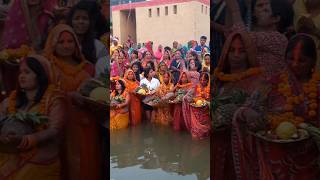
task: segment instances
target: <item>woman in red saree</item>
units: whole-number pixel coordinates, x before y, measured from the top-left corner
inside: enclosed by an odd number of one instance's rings
[[[253,108],[243,108],[239,109],[234,117],[233,124],[233,128],[235,132],[233,136],[233,144],[234,152],[238,152],[235,156],[235,161],[238,166],[237,176],[249,179],[284,180],[288,179],[297,180],[314,180],[319,178],[320,170],[316,160],[319,158],[319,150],[314,142],[311,138],[304,140],[284,144],[263,140],[252,135],[248,135],[241,127],[241,123],[245,122],[247,127],[252,128],[256,128],[259,117],[267,116],[269,119],[266,129],[272,131],[283,121],[274,117],[285,117],[285,121],[289,121],[296,126],[303,122],[319,127],[319,101],[318,97],[319,91],[320,74],[315,71],[317,55],[316,46],[311,36],[303,34],[298,34],[291,39],[287,47],[286,59],[289,66],[289,73],[282,73],[272,79],[273,88],[268,98],[268,112],[253,111]],[[253,168],[247,168],[248,161],[254,161],[250,157],[246,157],[249,152],[252,156],[258,158],[254,173],[252,172]],[[271,116],[274,112],[278,116]]]
[[[7,48],[18,48],[24,44],[34,48],[38,50],[42,49],[41,44],[44,39],[43,39],[47,32],[50,25],[49,23],[53,18],[53,10],[57,4],[57,0],[32,1],[30,0],[22,0],[18,1],[14,1],[8,13],[5,23],[3,35],[2,40],[4,44],[0,49]]]
[[[126,91],[129,92],[130,96],[130,103],[129,107],[130,117],[130,125],[133,126],[140,124],[142,117],[142,110],[141,101],[140,97],[136,95],[135,91],[138,86],[139,88],[139,81],[136,80],[136,77],[134,72],[130,69],[128,69],[125,74],[124,81],[125,79],[126,85]]]
[[[209,136],[210,135],[211,127],[211,123],[209,113],[209,106],[199,108],[193,107],[188,103],[190,103],[194,101],[196,102],[199,100],[206,101],[210,101],[210,85],[209,74],[207,73],[201,73],[199,80],[200,81],[194,88],[190,90],[186,96],[184,98],[182,105],[182,111],[184,118],[185,124],[187,128],[187,130],[191,132],[192,138],[197,139],[203,139]]]
[[[255,57],[256,50],[248,37],[247,33],[232,33],[227,39],[224,45],[220,60],[214,74],[214,86],[213,90],[214,98],[231,96],[234,90],[240,90],[248,94],[252,94],[256,89],[265,86],[265,83],[262,77],[262,69],[258,68]],[[233,112],[230,107],[226,110],[230,111],[227,115],[221,114],[218,112],[212,112],[213,124],[214,124],[211,137],[211,156],[212,160],[211,167],[211,178],[218,180],[231,180],[236,179],[232,153],[231,138],[231,123],[234,111]]]
[[[62,169],[60,157],[60,145],[63,139],[63,133],[67,109],[67,101],[63,93],[55,88],[51,82],[50,64],[44,57],[37,55],[30,55],[20,63],[20,68],[18,89],[12,92],[9,97],[1,103],[1,119],[13,114],[22,112],[29,113],[38,113],[49,118],[47,123],[35,126],[35,132],[30,134],[18,135],[20,133],[7,135],[1,134],[0,138],[1,144],[6,143],[18,142],[18,146],[19,152],[0,152],[0,179],[5,180],[17,179],[32,180],[39,179],[60,180]],[[14,126],[21,131],[25,131],[25,128]]]
[[[174,130],[179,131],[186,129],[186,127],[182,110],[182,101],[184,96],[192,87],[191,79],[188,73],[189,72],[183,71],[181,74],[179,79],[178,82],[174,88],[176,99],[179,98],[175,104],[174,104],[173,127]]]

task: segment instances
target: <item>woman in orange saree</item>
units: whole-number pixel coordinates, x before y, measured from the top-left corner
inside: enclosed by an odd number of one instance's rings
[[[55,84],[62,90],[67,93],[70,101],[71,102],[70,115],[71,116],[67,122],[66,135],[67,140],[65,146],[67,155],[66,159],[67,163],[67,179],[80,179],[80,176],[85,179],[99,179],[100,173],[100,145],[99,126],[100,120],[96,117],[94,113],[86,109],[80,95],[77,91],[85,80],[87,80],[94,75],[94,66],[88,62],[81,53],[80,46],[77,40],[77,37],[71,27],[63,24],[59,24],[51,30],[46,43],[44,51],[44,54],[52,64],[53,82]]]
[[[4,180],[19,179],[29,180],[40,179],[57,180],[61,179],[60,145],[63,138],[63,129],[66,118],[67,106],[67,102],[64,94],[60,91],[51,83],[50,70],[50,65],[44,57],[37,55],[32,55],[23,60],[20,64],[20,70],[18,84],[18,89],[12,92],[9,97],[1,103],[0,112],[1,119],[6,118],[17,113],[37,113],[48,118],[48,121],[40,123],[29,130],[29,126],[21,125],[17,119],[11,122],[4,120],[2,126],[0,138],[1,145],[0,160],[0,179]],[[8,144],[16,144],[17,151],[13,149],[4,151],[4,147]]]
[[[177,102],[174,105],[173,126],[174,130],[178,131],[186,129],[186,127],[182,111],[182,102],[184,95],[186,95],[189,90],[194,86],[192,85],[190,77],[188,73],[189,72],[183,71],[180,76],[179,80],[174,89]]]
[[[127,128],[129,124],[129,108],[130,96],[126,89],[125,81],[121,80],[116,80],[116,88],[111,94],[111,105],[115,108],[110,110],[110,130],[112,131]]]
[[[192,88],[184,98],[182,105],[182,111],[184,116],[185,124],[187,128],[187,130],[191,132],[192,138],[197,139],[203,139],[209,136],[210,135],[211,127],[211,123],[209,113],[209,106],[201,107],[193,107],[189,104],[194,101],[194,102],[198,103],[198,101],[205,101],[209,102],[210,100],[210,85],[209,74],[204,72],[200,74],[200,82],[193,90]]]
[[[130,117],[130,125],[134,126],[140,124],[142,117],[142,110],[141,101],[140,97],[136,95],[135,91],[138,86],[139,88],[139,83],[136,79],[135,73],[130,69],[128,69],[125,74],[124,81],[125,79],[126,85],[126,91],[129,92],[130,96],[130,103],[129,107]]]
[[[160,97],[161,101],[166,101],[167,98],[168,100],[168,93],[173,93],[174,86],[172,82],[172,77],[171,73],[167,71],[163,76],[163,81],[160,86],[156,93],[156,96]],[[155,119],[155,123],[158,123],[164,125],[168,125],[172,123],[173,119],[170,108],[170,104],[166,103],[161,104],[161,106],[156,109]]]

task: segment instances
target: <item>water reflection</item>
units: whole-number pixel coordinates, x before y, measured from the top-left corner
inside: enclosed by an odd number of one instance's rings
[[[143,124],[137,127],[133,127],[115,132],[111,132],[110,143],[110,165],[111,179],[117,180],[128,179],[132,180],[139,179],[151,179],[153,180],[168,179],[204,180],[209,179],[210,171],[210,145],[209,139],[200,141],[195,141],[191,139],[191,135],[187,133],[175,132],[169,127],[162,127],[152,124]]]

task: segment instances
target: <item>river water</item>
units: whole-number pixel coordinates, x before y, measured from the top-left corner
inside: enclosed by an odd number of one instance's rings
[[[114,132],[111,132],[110,139],[110,179],[113,180],[182,180],[205,180],[209,179],[210,173],[210,144],[209,139],[198,141],[192,139],[190,134],[186,132],[175,132],[172,128],[148,123],[143,123],[143,124]]]

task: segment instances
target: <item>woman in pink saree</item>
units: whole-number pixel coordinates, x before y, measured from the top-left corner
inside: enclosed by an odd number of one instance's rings
[[[45,0],[41,1],[21,0],[15,0],[12,5],[5,22],[4,30],[2,40],[4,44],[1,48],[18,48],[24,44],[32,47],[38,50],[42,49],[41,48],[41,44],[44,39],[41,39],[48,31],[50,19],[54,18],[53,17],[53,10],[57,4],[57,0]]]
[[[115,56],[115,58],[111,64],[111,77],[118,77],[116,76],[124,77],[124,75],[129,66],[129,61],[126,56],[124,51],[119,51],[119,55],[117,56]]]
[[[192,83],[194,87],[199,83],[200,73],[196,70],[198,70],[198,66],[196,65],[198,65],[195,60],[191,59],[193,60],[190,60],[188,69],[189,69],[188,73],[189,73],[191,80]]]
[[[286,59],[289,66],[289,73],[282,73],[272,79],[273,88],[268,97],[268,112],[253,110],[255,107],[243,107],[237,111],[232,123],[234,133],[232,138],[233,140],[232,144],[234,152],[235,164],[238,165],[237,177],[242,177],[249,180],[251,179],[282,180],[290,179],[295,180],[313,180],[318,179],[320,172],[317,160],[320,154],[315,142],[311,138],[287,143],[279,143],[266,140],[248,134],[248,130],[244,130],[241,126],[247,126],[249,130],[259,127],[259,117],[269,117],[267,125],[264,129],[272,131],[275,128],[282,122],[269,116],[275,113],[279,116],[283,116],[287,117],[285,121],[289,121],[298,127],[302,121],[319,128],[319,109],[317,105],[319,101],[318,97],[319,91],[320,74],[314,70],[316,69],[316,61],[317,57],[316,46],[313,40],[310,36],[303,34],[298,34],[291,39],[287,47]],[[248,162],[255,162],[254,166],[248,168]],[[289,101],[291,97],[303,97],[301,98],[295,98],[294,102]],[[258,159],[253,159],[247,156],[248,153]],[[311,91],[316,95],[311,95]],[[282,85],[285,88],[281,89]]]
[[[162,45],[159,45],[157,50],[154,54],[154,56],[156,60],[157,63],[159,63],[162,58],[163,54],[163,49]]]

